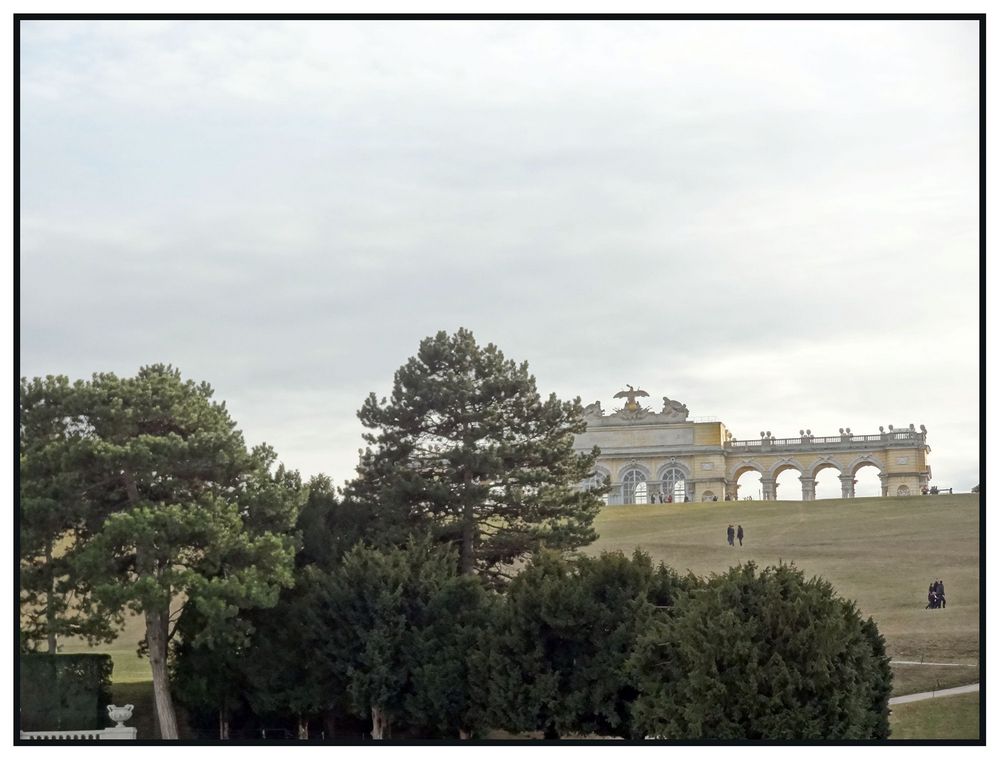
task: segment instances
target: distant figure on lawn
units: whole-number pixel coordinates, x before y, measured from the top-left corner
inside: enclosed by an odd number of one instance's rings
[[[727,529],[727,541],[730,546],[734,546],[734,529],[732,524],[730,524]]]
[[[740,546],[742,547],[743,543],[744,534],[744,530],[741,525],[738,525],[737,531],[736,535],[739,541]]]
[[[931,583],[928,590],[928,603],[926,609],[942,609],[946,608],[946,600],[945,600],[943,583],[940,579]]]

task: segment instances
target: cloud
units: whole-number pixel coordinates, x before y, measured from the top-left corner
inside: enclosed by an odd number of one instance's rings
[[[606,400],[627,381],[684,400],[695,414],[717,414],[734,429],[792,434],[811,421],[814,431],[923,420],[931,431],[935,475],[964,488],[978,466],[977,26],[973,23],[331,22],[29,22],[22,25],[21,374],[131,372],[144,362],[169,361],[217,386],[251,440],[268,439],[293,466],[348,476],[361,441],[355,411],[368,390],[387,391],[394,371],[428,334],[465,325],[533,368],[542,390]]]

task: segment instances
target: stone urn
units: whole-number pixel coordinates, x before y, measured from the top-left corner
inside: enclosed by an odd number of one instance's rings
[[[129,720],[132,716],[134,706],[130,704],[122,706],[117,706],[110,703],[107,707],[109,718],[116,723],[116,728],[123,728],[125,721]]]

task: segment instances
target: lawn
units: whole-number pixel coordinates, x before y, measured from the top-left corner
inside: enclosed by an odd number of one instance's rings
[[[813,501],[753,501],[609,506],[602,511],[594,524],[601,538],[586,551],[622,550],[628,553],[637,547],[682,572],[690,570],[700,575],[723,571],[736,563],[752,560],[761,565],[791,562],[809,575],[818,575],[830,581],[842,596],[856,601],[863,615],[873,615],[886,639],[889,654],[897,659],[977,663],[979,651],[979,496],[971,494]],[[944,581],[948,604],[946,610],[925,610],[928,583],[939,578]],[[744,526],[744,547],[728,547],[725,530],[729,524]],[[978,680],[977,670],[970,668],[967,683]],[[908,672],[902,678],[909,680],[919,677]]]
[[[890,718],[891,738],[895,740],[906,739],[942,739],[955,740],[980,738],[980,694],[970,693],[919,701],[893,706]]]

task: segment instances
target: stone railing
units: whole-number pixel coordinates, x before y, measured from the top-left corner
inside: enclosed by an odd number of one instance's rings
[[[137,728],[124,726],[124,722],[131,718],[134,705],[126,705],[121,707],[114,705],[107,705],[109,716],[117,724],[113,727],[103,729],[81,730],[29,731],[20,731],[20,740],[65,741],[81,740],[86,741],[127,740],[137,740]]]
[[[873,449],[894,446],[918,446],[926,444],[926,430],[912,430],[893,431],[861,435],[849,433],[843,433],[839,435],[820,437],[806,434],[791,438],[778,438],[766,436],[759,439],[743,440],[729,440],[725,442],[725,448],[733,450],[763,451],[826,449]]]

